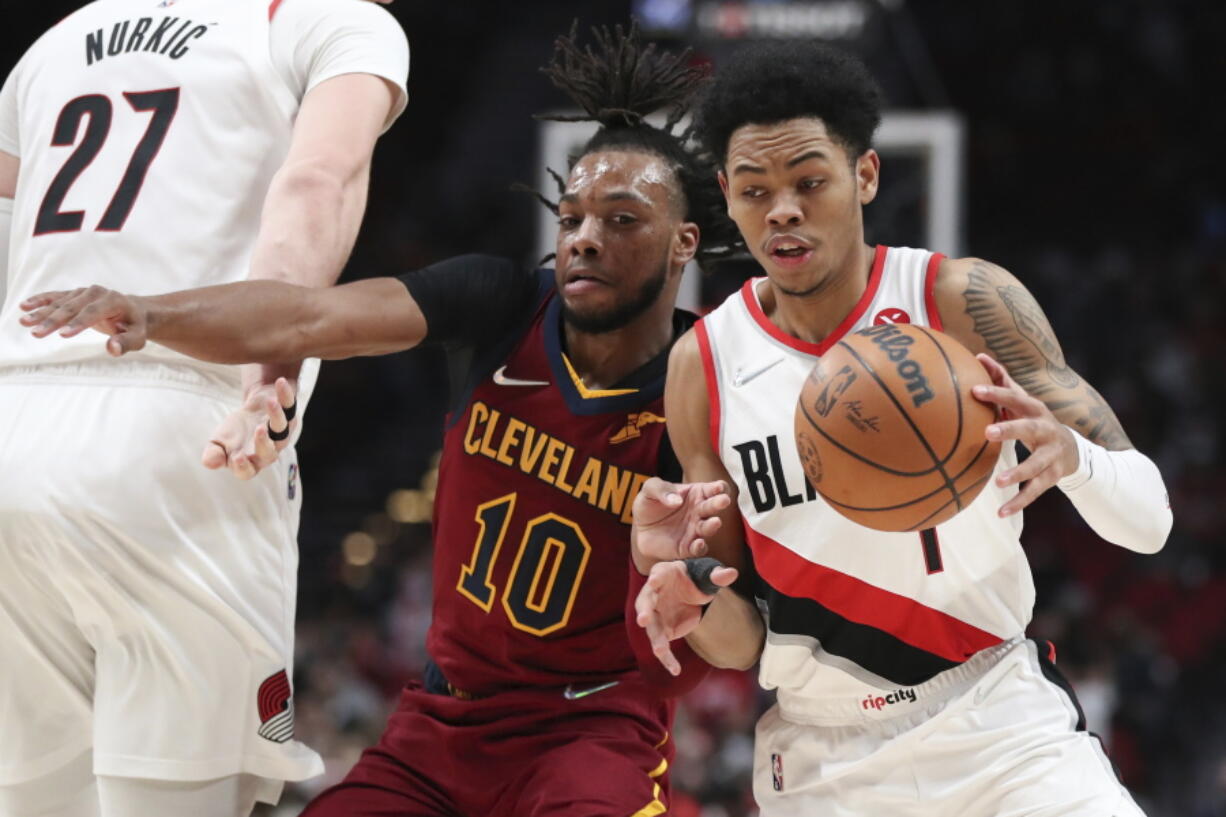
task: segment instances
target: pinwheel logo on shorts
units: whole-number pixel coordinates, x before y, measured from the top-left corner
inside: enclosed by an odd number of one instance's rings
[[[294,714],[291,689],[286,670],[281,670],[264,680],[260,686],[257,695],[257,704],[261,725],[258,730],[259,735],[273,742],[284,743],[292,737]]]

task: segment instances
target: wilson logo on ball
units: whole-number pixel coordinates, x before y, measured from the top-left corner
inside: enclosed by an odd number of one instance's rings
[[[903,379],[912,398],[913,406],[918,407],[932,399],[934,395],[920,364],[909,357],[909,347],[915,342],[913,338],[904,334],[892,325],[886,324],[861,330],[857,333],[868,337],[885,352],[889,360],[896,364],[898,374]]]

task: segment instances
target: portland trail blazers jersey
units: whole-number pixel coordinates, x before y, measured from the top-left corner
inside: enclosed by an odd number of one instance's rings
[[[100,0],[82,7],[43,35],[26,53],[6,81],[0,119],[0,149],[18,155],[21,162],[12,226],[7,307],[0,316],[0,366],[69,362],[106,357],[97,334],[35,340],[18,323],[18,302],[34,292],[97,284],[133,294],[152,294],[246,279],[269,183],[287,155],[303,88],[292,89],[273,61],[270,38],[273,12],[306,31],[329,12],[299,0]],[[403,83],[404,75],[385,69],[387,64],[407,66],[407,48],[395,20],[377,7],[355,2],[336,2],[355,21],[347,28],[327,22],[276,52],[286,64],[295,46],[321,68],[354,32],[385,27],[402,53],[370,55],[366,62],[352,61],[350,70],[387,74],[390,82]],[[185,362],[185,358],[153,343],[132,358]]]
[[[449,418],[439,473],[434,520],[434,615],[428,638],[429,653],[452,685],[475,695],[524,686],[561,686],[575,682],[611,679],[635,671],[636,663],[626,636],[624,614],[628,584],[629,537],[632,501],[645,480],[658,472],[665,431],[662,394],[667,350],[616,389],[586,390],[562,350],[560,302],[551,290],[510,352],[491,361],[462,408]]]
[[[878,247],[865,294],[848,318],[821,344],[810,344],[781,332],[764,314],[756,291],[765,279],[752,280],[696,325],[710,399],[712,443],[739,489],[739,506],[768,614],[768,637],[760,668],[763,686],[777,688],[780,706],[797,718],[852,719],[879,714],[867,702],[907,698],[908,691],[963,663],[978,652],[1021,634],[1030,619],[1034,593],[1029,567],[1019,543],[1020,516],[1000,519],[995,512],[1017,489],[1000,489],[992,481],[969,507],[944,524],[920,533],[883,533],[856,524],[837,513],[808,485],[794,442],[794,409],[805,378],[823,353],[846,334],[875,324],[906,322],[942,328],[931,292],[942,256],[916,249]],[[1015,463],[1014,448],[1005,445],[997,469]]]

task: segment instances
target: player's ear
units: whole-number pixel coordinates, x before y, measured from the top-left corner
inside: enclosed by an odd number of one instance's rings
[[[694,258],[698,248],[700,239],[700,231],[698,225],[692,222],[682,222],[678,227],[672,243],[672,261],[677,268],[681,268]]]
[[[860,204],[865,205],[873,201],[876,195],[879,181],[880,163],[879,156],[874,149],[869,148],[855,161],[855,166]]]

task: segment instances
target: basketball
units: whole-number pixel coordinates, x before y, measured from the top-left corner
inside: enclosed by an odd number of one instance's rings
[[[796,443],[808,480],[829,505],[854,522],[876,530],[900,532],[931,528],[949,519],[973,502],[991,475],[1001,446],[984,438],[984,428],[995,419],[994,409],[971,396],[974,384],[991,384],[987,373],[972,353],[954,339],[934,329],[907,324],[886,324],[863,329],[842,339],[822,357],[805,381],[795,414]]]

